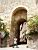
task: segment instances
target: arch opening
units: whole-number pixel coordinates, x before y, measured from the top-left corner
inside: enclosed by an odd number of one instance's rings
[[[23,24],[27,22],[25,19],[19,19],[16,24],[17,25],[15,30],[15,36],[17,38],[17,44],[27,44],[27,40],[26,38],[25,35],[23,35],[23,32],[22,33],[21,32],[23,30]],[[22,25],[21,30],[20,27]],[[23,36],[22,35],[23,35]],[[21,37],[21,38],[20,38]],[[21,39],[22,39],[22,40]],[[23,40],[24,39],[24,40]]]
[[[20,39],[20,25],[22,24],[23,26],[23,23],[27,21],[27,10],[26,9],[22,7],[19,7],[15,9],[12,14],[11,25],[11,32],[14,32],[12,34],[12,38],[14,39],[14,37],[18,38],[17,39],[17,43],[19,43]],[[13,40],[12,41],[14,45],[14,40]]]

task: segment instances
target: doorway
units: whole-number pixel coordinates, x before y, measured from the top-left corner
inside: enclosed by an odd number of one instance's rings
[[[24,25],[23,27],[24,23],[26,23],[26,20],[24,19],[19,19],[16,24],[17,25],[15,31],[16,29],[15,34],[15,35],[17,39],[17,44],[27,44],[27,40],[24,34],[23,33],[24,29],[23,31],[24,27],[23,29]]]
[[[20,26],[22,25],[23,27],[23,23],[27,21],[27,10],[23,7],[19,7],[17,8],[13,11],[11,23],[11,28],[12,36],[11,36],[13,40],[12,41],[14,45],[14,37],[18,38],[17,39],[17,44],[18,44],[22,43],[20,41]],[[21,28],[22,30],[22,27]]]

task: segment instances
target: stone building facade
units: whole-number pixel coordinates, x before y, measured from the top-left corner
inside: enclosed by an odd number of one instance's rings
[[[24,18],[22,19],[29,20],[29,18],[33,16],[34,15],[38,15],[38,3],[36,6],[36,0],[0,0],[0,19],[1,17],[4,21],[6,25],[7,23],[7,28],[10,33],[9,36],[11,37],[10,41],[10,45],[13,44],[12,41],[14,36],[15,28],[13,28],[13,22],[14,20],[17,21],[17,19]],[[21,10],[21,11],[20,12],[20,10]],[[21,15],[21,13],[22,13],[22,14]],[[21,17],[20,18],[20,16],[21,16]],[[13,33],[13,31],[14,31],[14,32]]]

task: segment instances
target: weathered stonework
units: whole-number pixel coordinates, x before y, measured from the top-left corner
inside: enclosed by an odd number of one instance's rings
[[[28,36],[27,40],[27,44],[28,48],[36,49],[37,50],[38,48],[38,34],[34,35],[29,36],[31,37]]]
[[[15,1],[17,0],[9,0],[11,1],[7,0],[0,0],[0,17],[3,18],[4,21],[6,22],[9,29],[10,31],[10,25],[9,27],[11,20],[10,19],[11,17],[10,16],[11,14],[9,13],[14,12],[12,10],[16,7],[22,5],[28,8],[27,11],[27,16],[29,17],[33,15],[35,15],[37,7],[36,9],[36,5],[34,0],[22,0],[24,1],[20,0]],[[8,23],[9,23],[9,24],[8,25]]]
[[[27,20],[34,15],[38,15],[38,8],[37,8],[35,0],[0,0],[0,19],[1,17],[4,21],[6,25],[7,23],[7,28],[10,33],[11,28],[11,24],[13,24],[11,22],[13,19],[12,20],[13,16],[12,16],[14,12],[15,14],[15,12],[17,8],[21,9],[19,8],[20,6],[22,10],[22,7],[25,11],[26,8],[27,12]],[[11,36],[11,40],[10,41],[12,41],[13,40],[12,35],[13,32],[11,32],[12,33],[8,35]],[[19,16],[18,14],[17,16]],[[13,27],[12,26],[12,28],[13,28]],[[11,43],[12,42],[10,42],[10,43]]]

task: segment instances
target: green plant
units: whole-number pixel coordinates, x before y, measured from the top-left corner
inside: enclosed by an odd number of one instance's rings
[[[30,29],[30,33],[29,34],[33,33],[31,34],[35,33],[38,33],[38,16],[37,15],[29,19],[28,23],[27,21],[28,27]]]
[[[8,32],[5,24],[4,21],[0,18],[0,32],[1,34],[4,32],[3,36],[4,35],[2,38],[4,40],[2,40],[2,45],[4,45],[2,47],[6,47],[7,46],[7,38],[9,37],[9,32]],[[2,32],[2,33],[1,32]]]
[[[5,33],[4,39],[9,37],[9,32],[5,31],[4,33]]]
[[[5,37],[3,38],[7,38],[9,33],[6,28],[6,26],[2,19],[0,17],[0,32],[4,32],[5,33]]]

